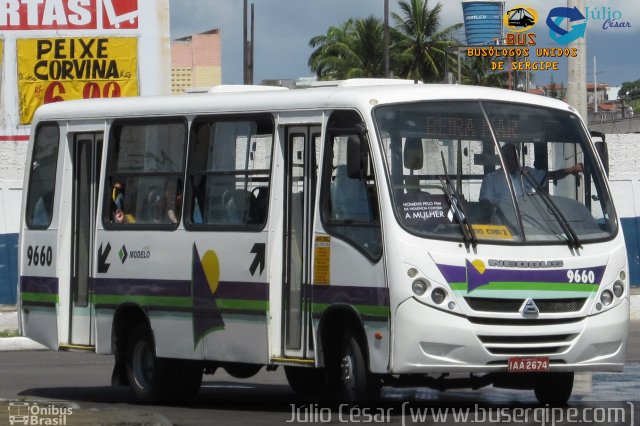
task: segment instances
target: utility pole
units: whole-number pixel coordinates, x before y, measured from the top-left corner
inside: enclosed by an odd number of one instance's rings
[[[390,78],[390,69],[389,46],[389,5],[388,0],[384,0],[384,46],[385,44],[384,51],[384,73],[385,78]]]
[[[598,89],[597,82],[596,61],[596,56],[594,56],[593,60],[593,64],[594,90],[594,112],[598,112]]]
[[[577,48],[577,57],[568,57],[568,79],[567,102],[576,109],[584,121],[587,122],[587,101],[586,78],[586,30],[585,35],[568,44],[568,48]],[[567,8],[572,9],[575,7],[582,12],[585,10],[585,0],[567,0]],[[569,20],[567,19],[567,26]]]
[[[249,85],[253,84],[253,64],[254,48],[254,4],[251,4],[251,17],[250,40],[248,40],[248,13],[247,0],[243,0],[243,11],[243,80],[244,84]]]

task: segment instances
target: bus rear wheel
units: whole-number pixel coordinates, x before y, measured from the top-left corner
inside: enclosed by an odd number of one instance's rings
[[[574,380],[574,372],[559,372],[557,373],[549,373],[538,376],[534,384],[534,392],[538,401],[543,404],[555,404],[562,405],[566,404],[570,397],[572,392]]]
[[[156,357],[154,343],[150,328],[147,325],[141,324],[134,328],[129,337],[126,354],[126,372],[129,385],[134,396],[137,400],[145,402],[151,402],[163,400],[167,398],[171,389],[171,370],[168,361]]]
[[[348,332],[344,335],[338,359],[339,365],[339,383],[342,399],[347,402],[368,401],[376,399],[379,395],[380,389],[380,381],[368,371],[362,343],[352,332]]]

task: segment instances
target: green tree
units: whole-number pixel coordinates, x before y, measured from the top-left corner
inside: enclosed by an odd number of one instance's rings
[[[622,100],[624,104],[632,107],[634,111],[640,111],[640,79],[635,81],[627,82],[623,82],[621,88],[618,93],[618,97]]]
[[[328,29],[326,34],[314,37],[310,40],[309,45],[315,49],[310,56],[308,63],[319,79],[327,80],[363,77],[382,77],[384,73],[383,53],[384,49],[383,25],[380,19],[373,16],[363,19],[349,19],[338,27],[333,26]]]
[[[446,48],[457,44],[454,38],[454,33],[461,28],[462,24],[456,24],[440,30],[440,18],[442,6],[439,2],[430,10],[427,0],[403,0],[399,2],[400,14],[393,13],[392,16],[396,23],[395,30],[399,33],[401,38],[394,48],[398,50],[399,58],[402,62],[401,67],[401,77],[427,82],[441,79],[445,69],[447,61],[453,61],[453,57],[446,54]]]
[[[496,58],[486,57],[475,57],[464,62],[463,75],[463,83],[473,85],[504,88],[508,86],[508,71],[495,71],[491,69],[491,62]]]
[[[618,93],[619,98],[625,101],[629,101],[633,100],[640,99],[640,80],[629,82],[623,82],[621,87]]]

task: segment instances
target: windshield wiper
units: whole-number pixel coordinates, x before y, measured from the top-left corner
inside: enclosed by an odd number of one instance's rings
[[[533,177],[531,177],[528,171],[524,169],[520,169],[520,172],[536,191],[545,203],[550,211],[556,218],[568,239],[569,247],[577,249],[581,247],[581,242],[578,236],[572,228],[570,223],[563,214],[551,197],[538,183]]]
[[[474,230],[467,218],[462,204],[457,196],[447,172],[446,164],[442,151],[440,151],[445,175],[439,176],[442,188],[448,199],[454,217],[460,225],[463,235],[464,242],[466,247],[469,247],[469,243],[471,243],[473,247],[476,247],[478,241]]]

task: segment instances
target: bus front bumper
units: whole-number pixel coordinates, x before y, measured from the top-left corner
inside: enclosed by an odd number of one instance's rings
[[[550,371],[622,371],[624,365],[629,316],[629,301],[627,297],[617,306],[600,314],[549,325],[514,325],[515,320],[506,325],[491,325],[474,323],[465,317],[438,310],[410,298],[399,306],[395,314],[391,374],[421,374],[443,372],[507,372],[508,358],[524,356],[541,356],[549,358]]]

